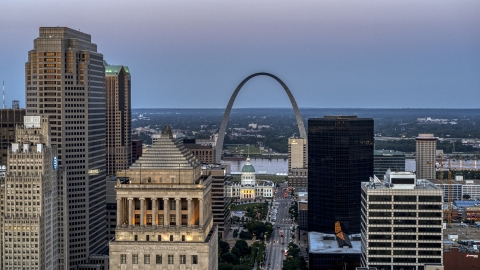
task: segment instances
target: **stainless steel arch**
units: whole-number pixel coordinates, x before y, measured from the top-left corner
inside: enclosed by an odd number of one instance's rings
[[[229,117],[233,104],[238,93],[245,83],[251,79],[257,76],[266,76],[270,77],[274,79],[281,84],[289,98],[296,117],[298,127],[299,131],[300,137],[307,138],[305,127],[300,113],[296,102],[291,92],[284,82],[273,74],[263,72],[259,72],[251,75],[245,78],[237,87],[231,97],[224,113],[221,124],[216,145],[216,150],[215,159],[216,163],[220,163],[221,158],[221,154],[223,147],[224,139]]]

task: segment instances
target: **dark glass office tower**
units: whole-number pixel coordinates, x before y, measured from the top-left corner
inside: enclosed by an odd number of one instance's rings
[[[313,118],[308,120],[308,195],[309,199],[308,220],[308,231],[313,231],[325,233],[335,233],[335,222],[340,221],[342,230],[348,234],[360,233],[361,189],[361,182],[366,181],[373,176],[374,122],[372,118],[358,118],[354,116],[326,116],[322,118]]]

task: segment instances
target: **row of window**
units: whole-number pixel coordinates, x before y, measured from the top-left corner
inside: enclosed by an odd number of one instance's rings
[[[163,259],[162,255],[155,255],[155,264],[163,264]],[[174,264],[175,262],[175,256],[173,255],[167,255],[167,264]],[[132,264],[137,264],[139,263],[139,259],[138,254],[132,254],[132,258],[131,260]],[[145,254],[143,259],[143,263],[146,264],[150,264],[151,262],[151,258],[149,254]],[[187,256],[185,255],[179,255],[179,263],[182,264],[186,264],[187,262]],[[120,257],[120,263],[123,264],[127,264],[127,255],[125,254],[121,254]],[[198,264],[198,255],[191,255],[191,264]]]
[[[392,220],[388,219],[368,219],[368,224],[373,225],[387,225],[392,224]],[[394,221],[393,219],[393,224],[398,225],[415,225],[417,224],[417,220],[413,219],[408,219],[404,220],[400,219],[395,219]],[[442,220],[418,220],[418,225],[441,225]]]
[[[393,201],[404,202],[417,202],[417,196],[406,196],[396,195],[394,196],[393,197]],[[418,202],[441,202],[442,200],[441,196],[418,196]],[[392,196],[388,195],[369,195],[369,201],[392,201]]]

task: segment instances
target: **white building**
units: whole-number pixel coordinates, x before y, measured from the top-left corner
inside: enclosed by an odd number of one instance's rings
[[[385,270],[398,269],[425,269],[425,264],[443,264],[443,235],[442,231],[443,211],[443,190],[426,180],[417,180],[414,173],[406,172],[387,172],[384,182],[375,178],[361,184],[362,208],[361,228],[362,238],[362,252],[361,261],[362,267],[374,267]]]
[[[244,166],[243,166],[241,174],[241,183],[229,182],[225,182],[225,196],[227,197],[245,199],[255,199],[259,197],[268,198],[272,198],[274,194],[275,184],[268,180],[256,180],[255,169],[251,164],[249,156]]]

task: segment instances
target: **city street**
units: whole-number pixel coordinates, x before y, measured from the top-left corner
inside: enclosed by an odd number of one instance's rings
[[[277,207],[276,220],[273,233],[270,239],[270,243],[267,243],[265,266],[265,269],[282,269],[283,260],[285,259],[285,252],[291,239],[291,233],[292,221],[290,215],[288,211],[292,200],[291,196],[288,196],[285,200],[283,188],[287,188],[287,184],[280,184],[280,186],[277,190],[275,197],[275,202],[278,203]],[[281,237],[280,233],[282,230],[284,237]]]

